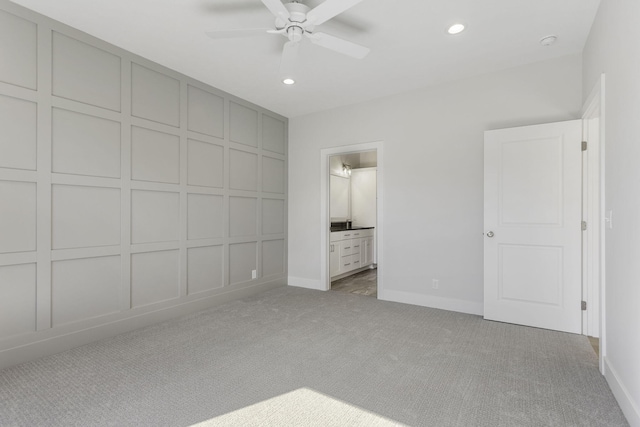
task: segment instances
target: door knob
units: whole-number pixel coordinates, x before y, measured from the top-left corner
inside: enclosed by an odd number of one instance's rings
[[[494,232],[492,231],[490,231],[486,233],[487,237],[492,238],[494,236]]]

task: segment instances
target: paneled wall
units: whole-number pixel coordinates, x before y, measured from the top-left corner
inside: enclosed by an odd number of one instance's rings
[[[7,2],[0,4],[0,367],[161,319],[205,307],[234,296],[286,283],[286,183],[287,119]],[[73,334],[88,328],[95,332],[73,340]],[[41,344],[50,338],[53,345]]]

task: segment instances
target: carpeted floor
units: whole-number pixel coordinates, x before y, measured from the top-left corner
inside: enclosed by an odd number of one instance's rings
[[[465,426],[623,426],[627,424],[603,377],[598,373],[596,356],[586,337],[487,321],[481,317],[376,300],[356,295],[283,287],[172,321],[159,324],[0,371],[0,426],[117,426],[262,425]]]

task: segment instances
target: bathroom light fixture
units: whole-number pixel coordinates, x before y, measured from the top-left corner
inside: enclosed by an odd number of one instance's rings
[[[342,168],[344,174],[350,176],[351,174],[351,170],[352,170],[350,165],[343,163]]]
[[[286,85],[293,85],[295,82],[296,81],[291,78],[284,78],[282,82]]]
[[[460,23],[457,23],[452,25],[447,29],[447,33],[451,35],[459,34],[460,33],[465,29],[465,25]]]

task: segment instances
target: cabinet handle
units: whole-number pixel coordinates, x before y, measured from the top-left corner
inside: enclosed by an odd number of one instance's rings
[[[350,249],[352,247],[345,247],[345,249]]]
[[[346,264],[344,264],[344,266],[348,266],[352,264],[348,263]]]
[[[358,233],[354,233],[354,236],[358,236],[361,234]]]
[[[344,237],[349,237],[352,235],[350,234],[345,234]]]

